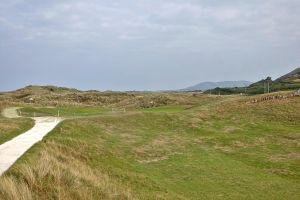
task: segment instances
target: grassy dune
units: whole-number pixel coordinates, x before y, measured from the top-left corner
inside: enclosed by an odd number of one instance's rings
[[[87,199],[300,199],[300,169],[299,148],[300,134],[300,98],[296,97],[279,100],[251,103],[249,97],[230,96],[226,97],[212,97],[199,95],[193,99],[192,103],[167,106],[132,111],[124,113],[110,113],[106,115],[77,119],[69,119],[63,122],[57,127],[42,141],[29,150],[0,180],[0,199],[62,199],[66,200]]]

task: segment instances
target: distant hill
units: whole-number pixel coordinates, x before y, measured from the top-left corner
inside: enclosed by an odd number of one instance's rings
[[[192,91],[199,90],[203,91],[216,88],[218,87],[221,88],[241,87],[249,86],[252,83],[248,81],[223,81],[221,82],[202,82],[196,85],[183,89],[185,91]]]
[[[225,88],[217,87],[214,89],[209,91],[209,93],[216,94],[233,94],[246,93],[252,95],[257,94],[261,94],[269,92],[273,92],[287,90],[293,90],[300,89],[300,68],[296,68],[296,69],[289,73],[280,77],[280,78],[274,80],[273,81],[271,77],[268,77],[257,82],[251,84],[247,87],[231,87]]]
[[[69,93],[80,92],[82,91],[73,88],[61,87],[49,85],[45,86],[34,85],[30,85],[23,88],[16,90],[17,93],[27,93],[33,95],[52,94],[50,93],[62,94]]]

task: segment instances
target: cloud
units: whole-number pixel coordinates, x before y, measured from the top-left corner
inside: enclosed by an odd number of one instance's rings
[[[114,72],[124,68],[142,73],[141,69],[154,70],[153,77],[158,70],[164,75],[168,73],[172,67],[178,69],[174,77],[180,78],[181,74],[191,72],[190,76],[197,78],[196,74],[202,70],[207,71],[219,69],[223,67],[240,70],[251,66],[270,66],[280,61],[277,55],[281,55],[282,65],[289,65],[299,62],[294,53],[300,49],[300,2],[296,0],[267,0],[263,1],[255,0],[248,1],[240,0],[229,0],[225,1],[213,0],[118,0],[114,1],[106,0],[43,0],[1,0],[0,5],[0,60],[0,65],[18,66],[15,60],[6,52],[19,52],[19,56],[24,58],[24,67],[32,68],[41,63],[34,56],[44,58],[46,63],[53,60],[48,54],[54,54],[58,52],[56,66],[60,63],[68,63],[69,68],[85,62],[87,67],[94,68],[106,66]],[[24,52],[30,52],[32,57],[25,57]],[[116,62],[115,57],[119,57],[120,62]]]
[[[144,40],[147,38],[164,38],[169,34],[176,35],[176,37],[170,37],[170,44],[175,39],[186,40],[189,45],[189,40],[197,39],[197,35],[202,36],[217,35],[221,38],[226,38],[229,34],[242,39],[251,35],[257,39],[275,39],[284,35],[286,39],[296,39],[299,35],[299,26],[300,14],[296,12],[288,12],[292,9],[288,2],[283,5],[282,1],[266,1],[258,3],[248,4],[242,4],[208,5],[206,1],[173,1],[168,0],[162,1],[138,1],[113,1],[115,2],[90,0],[84,1],[78,1],[54,1],[43,4],[33,1],[29,7],[27,2],[19,1],[15,1],[3,9],[1,5],[2,10],[9,10],[9,14],[1,16],[1,20],[13,27],[24,27],[24,39],[35,38],[76,42],[91,40],[119,39],[124,40]],[[299,6],[295,1],[290,1]]]

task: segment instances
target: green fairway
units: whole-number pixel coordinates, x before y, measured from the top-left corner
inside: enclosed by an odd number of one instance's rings
[[[25,107],[18,110],[21,111],[21,115],[24,116],[31,116],[29,117],[38,116],[64,116],[68,117],[73,116],[84,116],[101,114],[103,113],[112,110],[109,108],[98,107],[86,106],[82,106],[78,107],[74,106],[67,106],[63,107]]]

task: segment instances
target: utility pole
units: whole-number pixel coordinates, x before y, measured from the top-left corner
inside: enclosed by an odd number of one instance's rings
[[[269,79],[267,82],[267,90],[269,94],[270,92],[270,88]]]

